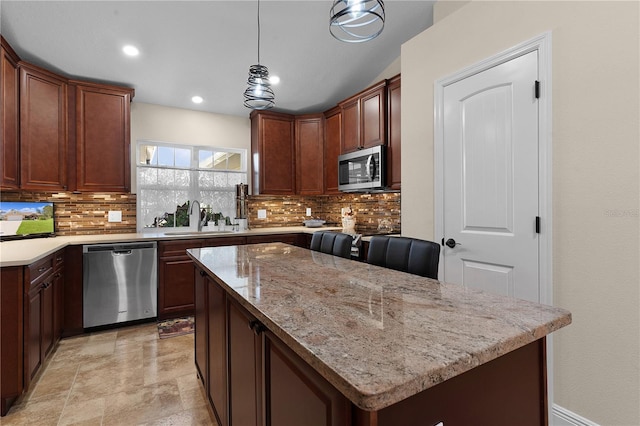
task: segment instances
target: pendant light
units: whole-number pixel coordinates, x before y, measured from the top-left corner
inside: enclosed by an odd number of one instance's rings
[[[268,69],[266,66],[260,64],[260,2],[258,1],[258,12],[257,16],[258,30],[257,46],[258,56],[258,63],[250,66],[247,87],[244,93],[244,106],[253,109],[258,110],[271,109],[275,104],[275,96],[270,84]]]
[[[330,13],[330,32],[333,37],[343,42],[356,43],[369,41],[378,36],[382,31],[384,27],[385,13],[383,0],[334,0]]]

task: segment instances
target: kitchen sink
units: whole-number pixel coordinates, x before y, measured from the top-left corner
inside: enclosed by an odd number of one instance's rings
[[[168,236],[195,236],[212,235],[229,234],[234,232],[225,230],[223,231],[183,231],[165,232],[164,234]]]

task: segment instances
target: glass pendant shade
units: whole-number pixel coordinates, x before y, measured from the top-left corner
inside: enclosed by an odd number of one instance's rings
[[[341,41],[352,43],[365,42],[371,40],[379,35],[382,31],[384,27],[385,15],[384,4],[382,0],[334,0],[330,13],[330,32],[333,37]]]
[[[247,87],[244,93],[244,106],[248,108],[260,110],[269,109],[275,105],[275,96],[270,84],[268,71],[267,67],[259,64],[250,65],[248,82]]]
[[[247,87],[244,93],[244,106],[253,109],[258,110],[271,109],[275,104],[275,96],[270,83],[268,69],[266,66],[260,64],[260,0],[258,0],[257,17],[257,64],[250,66]]]

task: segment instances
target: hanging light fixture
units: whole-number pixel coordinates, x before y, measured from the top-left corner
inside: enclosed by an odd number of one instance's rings
[[[257,20],[258,36],[257,40],[258,54],[258,63],[250,66],[247,87],[244,93],[244,106],[248,108],[259,110],[270,109],[275,105],[275,96],[270,83],[268,69],[266,66],[260,64],[260,17],[259,0],[258,1],[258,13]]]
[[[382,31],[384,27],[385,15],[384,4],[382,0],[334,0],[330,13],[330,32],[333,37],[341,41],[352,43],[366,42],[378,36]]]

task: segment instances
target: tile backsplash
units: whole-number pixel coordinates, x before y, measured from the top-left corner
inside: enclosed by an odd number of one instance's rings
[[[82,193],[78,194],[70,192],[33,192],[21,191],[19,192],[2,192],[0,199],[4,201],[51,201],[55,202],[54,215],[57,235],[76,235],[122,233],[136,233],[136,195],[127,193]],[[108,214],[109,210],[122,211],[122,222],[108,222]]]
[[[328,225],[341,226],[341,208],[351,207],[355,214],[356,224],[356,231],[361,233],[377,231],[380,221],[387,220],[393,228],[393,232],[400,232],[401,228],[400,201],[400,193],[374,193],[370,194],[350,193],[336,195],[302,196],[276,196],[258,195],[250,196],[248,204],[249,218],[249,227],[254,228],[285,226],[301,226],[304,220],[309,219],[306,215],[306,209],[311,208],[312,217],[326,220]],[[260,208],[267,211],[267,219],[258,219],[257,213]]]
[[[355,214],[357,232],[375,232],[381,220],[386,219],[391,225],[394,232],[401,232],[400,209],[400,193],[346,194],[337,195],[301,196],[270,196],[264,195],[250,196],[248,204],[249,226],[255,228],[294,226],[301,226],[304,220],[311,218],[306,216],[306,209],[311,208],[312,217],[327,220],[327,225],[341,226],[341,208],[351,207]],[[53,201],[57,235],[80,235],[136,232],[136,194],[122,193],[96,193],[46,192],[8,192],[0,193],[1,201]],[[108,214],[110,210],[122,211],[122,222],[108,222]],[[257,213],[260,208],[267,211],[267,219],[257,219]]]

